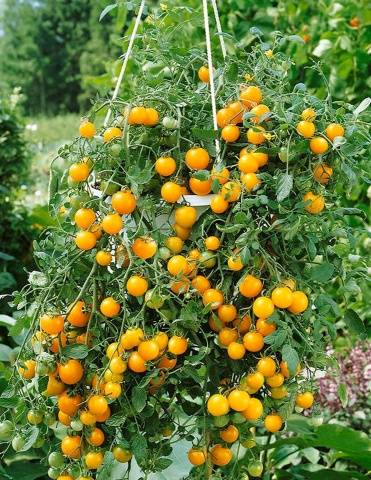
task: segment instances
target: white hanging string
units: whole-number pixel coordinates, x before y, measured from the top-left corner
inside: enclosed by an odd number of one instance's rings
[[[213,8],[215,20],[221,48],[222,54],[224,60],[226,57],[226,50],[224,38],[222,34],[222,29],[217,5],[216,0],[211,0],[211,1]]]
[[[124,60],[122,65],[112,97],[111,102],[112,102],[117,98],[121,84],[123,79],[132,50],[134,42],[139,26],[143,12],[145,4],[145,0],[142,0],[139,9],[138,14],[136,18],[132,33],[131,34],[127,51],[126,51]],[[106,115],[104,122],[104,126],[107,127],[112,112],[112,108],[110,107]]]
[[[208,64],[209,75],[210,79],[210,92],[212,109],[213,123],[214,130],[218,131],[217,117],[216,100],[215,93],[214,72],[212,60],[211,46],[210,33],[209,23],[208,10],[207,0],[203,0],[203,7],[204,23],[206,44]],[[216,154],[216,164],[218,163],[220,155],[220,143],[219,138],[215,138]]]

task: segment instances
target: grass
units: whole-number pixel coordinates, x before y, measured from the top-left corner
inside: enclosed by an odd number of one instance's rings
[[[59,148],[64,144],[76,136],[80,119],[79,114],[66,114],[53,117],[36,117],[27,119],[26,138],[31,147],[32,155],[32,160],[28,190],[25,200],[27,205],[44,204],[47,200],[47,195],[49,175],[49,170],[51,162],[57,154]]]

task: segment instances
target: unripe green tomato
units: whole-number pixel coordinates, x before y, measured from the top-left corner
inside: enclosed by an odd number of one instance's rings
[[[315,416],[317,417],[313,417],[310,419],[310,423],[314,426],[317,427],[322,425],[324,420],[323,417],[319,416]]]
[[[162,123],[165,128],[170,130],[174,130],[178,128],[178,121],[174,118],[167,116],[165,116],[162,121]]]
[[[48,426],[49,426],[53,425],[56,421],[56,417],[52,413],[48,412],[44,415],[44,424]]]
[[[250,462],[247,468],[249,474],[254,477],[260,477],[263,471],[263,465],[261,461],[257,460],[256,461]]]
[[[288,155],[287,148],[282,146],[278,154],[279,158],[283,163],[287,163],[289,158]]]
[[[78,431],[82,431],[83,429],[83,425],[81,421],[79,420],[72,420],[70,425],[73,430]]]
[[[165,146],[172,147],[176,145],[177,143],[177,135],[175,134],[170,134],[172,135],[167,135],[163,137],[161,137],[160,142],[160,144]]]
[[[90,198],[88,194],[86,193],[83,193],[79,194],[73,195],[69,197],[69,202],[72,208],[77,210],[78,209],[82,207]]]
[[[158,251],[158,253],[159,257],[163,260],[168,260],[172,255],[170,250],[166,247],[160,247]]]
[[[158,309],[162,307],[164,303],[165,299],[154,289],[151,289],[146,292],[145,297],[145,302],[147,307],[153,309]]]
[[[206,268],[212,268],[215,266],[216,262],[216,255],[213,253],[209,251],[204,251],[206,252],[202,252],[200,256],[198,261],[200,266]]]
[[[12,446],[14,450],[14,451],[19,452],[24,446],[26,442],[24,438],[19,435],[17,435],[13,438],[12,442]]]
[[[51,452],[48,457],[48,462],[50,466],[55,468],[59,468],[63,467],[65,462],[64,457],[62,454],[62,453],[55,451],[56,452]]]
[[[164,78],[168,79],[172,78],[172,73],[171,69],[167,66],[165,66],[162,71],[164,76]]]
[[[256,446],[256,442],[253,438],[250,438],[243,440],[241,443],[243,447],[247,449],[254,448]]]
[[[223,416],[218,416],[213,418],[213,422],[215,426],[221,428],[225,426],[229,423],[229,416],[227,415],[221,415]]]
[[[45,439],[42,437],[38,437],[34,443],[33,446],[35,448],[41,448],[44,444],[45,443]]]
[[[238,424],[245,423],[246,421],[245,417],[241,414],[237,412],[232,415],[232,421],[234,424]]]
[[[37,425],[41,423],[43,420],[43,413],[37,410],[33,409],[29,411],[27,415],[28,422],[33,425]]]
[[[36,371],[37,375],[42,376],[44,376],[48,374],[49,372],[49,368],[45,363],[39,362],[38,362],[36,367]]]
[[[8,441],[12,438],[13,434],[13,426],[12,422],[8,420],[4,420],[4,421],[0,423],[0,441],[4,441],[4,442]]]
[[[247,473],[243,473],[242,476],[240,476],[239,480],[249,480],[249,477]]]
[[[49,468],[48,471],[48,475],[52,480],[56,480],[59,476],[60,474],[60,470],[53,468]]]
[[[105,193],[105,194],[110,196],[117,192],[120,188],[120,186],[116,183],[108,181],[102,181],[100,185],[100,190]]]
[[[67,183],[70,188],[72,188],[76,187],[79,183],[80,182],[75,181],[72,177],[68,176]]]
[[[110,149],[110,153],[113,157],[118,158],[120,155],[122,149],[120,144],[116,143],[111,145],[110,144],[109,151]]]

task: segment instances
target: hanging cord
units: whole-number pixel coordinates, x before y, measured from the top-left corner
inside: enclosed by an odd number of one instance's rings
[[[128,48],[125,54],[124,62],[123,62],[115,88],[111,101],[112,102],[117,98],[121,84],[123,79],[132,50],[134,42],[141,19],[143,12],[145,4],[145,0],[142,0],[139,9],[138,14],[136,18],[133,30],[130,37]],[[110,107],[106,115],[104,122],[104,127],[107,127],[112,112],[112,108]]]
[[[206,44],[209,74],[210,78],[210,92],[212,109],[213,123],[213,127],[216,132],[218,131],[217,117],[216,100],[215,93],[214,72],[213,68],[211,48],[210,31],[209,24],[208,9],[207,0],[203,0],[203,7],[204,23]],[[216,154],[216,160],[215,164],[218,165],[220,158],[220,143],[219,138],[215,138]]]
[[[224,38],[222,32],[221,23],[216,0],[211,0],[211,1],[213,8],[216,25],[219,38],[222,54],[224,60],[226,57],[226,50]]]

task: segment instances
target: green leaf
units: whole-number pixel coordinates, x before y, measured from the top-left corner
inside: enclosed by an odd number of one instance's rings
[[[346,384],[342,383],[341,382],[338,386],[337,391],[338,395],[344,409],[347,405],[348,401],[348,395],[347,388]]]
[[[371,102],[371,98],[369,97],[367,97],[354,109],[353,114],[356,117],[370,106]]]
[[[10,357],[12,350],[9,346],[4,344],[0,344],[0,361],[4,362],[8,362],[10,361]]]
[[[112,452],[108,451],[106,451],[104,456],[104,460],[102,465],[97,475],[97,480],[106,480],[111,478],[112,469],[113,469],[115,462]]]
[[[16,461],[12,462],[10,466],[5,468],[5,473],[10,476],[4,478],[9,478],[9,480],[19,479],[26,480],[35,480],[41,478],[45,478],[47,473],[47,467],[39,463],[41,462],[30,462],[29,460],[25,461]]]
[[[310,277],[315,281],[321,283],[325,283],[329,281],[333,276],[335,268],[333,264],[327,263],[322,263],[321,265],[315,266],[310,269]]]
[[[292,346],[288,345],[284,345],[283,349],[282,350],[282,357],[285,362],[287,362],[288,368],[291,375],[293,375],[296,373],[297,367],[299,363],[299,357],[297,352]]]
[[[39,434],[39,428],[35,426],[32,426],[27,429],[28,430],[23,432],[26,440],[26,442],[22,449],[18,450],[21,452],[27,451],[28,450],[32,447],[36,440]]]
[[[77,359],[82,359],[86,358],[89,352],[87,345],[79,344],[70,344],[72,345],[68,345],[62,349],[62,355],[63,355],[70,358]]]
[[[161,471],[166,469],[174,462],[169,458],[162,457],[155,460],[155,470],[157,471]]]
[[[105,422],[107,426],[118,427],[124,424],[126,420],[126,416],[121,412],[113,415]]]
[[[142,460],[144,460],[147,455],[147,441],[144,435],[139,434],[141,433],[136,433],[131,439],[131,448],[134,455],[138,463],[140,464]]]
[[[0,314],[0,324],[3,325],[4,325],[9,328],[10,327],[14,326],[16,324],[16,320],[13,318],[9,316],[4,314]]]
[[[0,397],[0,407],[7,408],[12,408],[17,406],[19,402],[19,398],[17,397],[12,397],[6,398],[8,397]]]
[[[278,178],[277,187],[277,201],[280,202],[282,201],[289,196],[293,186],[293,179],[292,175],[284,173],[285,174],[281,174]]]
[[[348,327],[349,329],[363,337],[365,336],[366,332],[365,326],[362,320],[359,316],[354,310],[350,309],[349,309],[345,312],[344,317],[344,321]]]
[[[144,408],[146,403],[147,397],[147,393],[146,389],[141,388],[137,386],[135,386],[132,390],[131,400],[132,402],[133,408],[134,408],[136,412],[141,412]]]
[[[212,140],[217,139],[219,135],[218,131],[209,129],[193,128],[192,131],[193,136],[199,139],[199,140],[203,140],[207,141],[208,140]]]
[[[99,22],[110,12],[118,6],[118,4],[112,4],[108,5],[104,8],[99,17]]]

